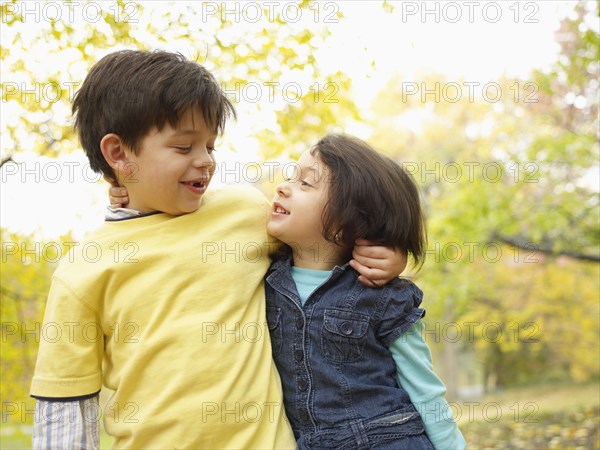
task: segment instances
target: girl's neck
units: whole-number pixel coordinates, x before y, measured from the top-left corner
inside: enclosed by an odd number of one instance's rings
[[[346,261],[342,261],[342,253],[339,246],[329,243],[324,244],[316,244],[306,247],[292,247],[293,261],[293,265],[296,267],[317,270],[331,270],[337,265],[341,265]]]

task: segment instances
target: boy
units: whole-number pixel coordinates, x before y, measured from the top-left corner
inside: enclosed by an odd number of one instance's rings
[[[201,66],[173,53],[163,52],[120,51],[106,56],[93,67],[74,100],[75,126],[92,168],[128,188],[130,210],[120,219],[119,212],[63,259],[54,275],[43,322],[59,327],[56,339],[42,339],[30,394],[37,398],[33,448],[97,447],[98,393],[103,385],[114,391],[103,410],[105,427],[118,448],[295,448],[294,439],[284,413],[280,380],[273,363],[265,315],[263,278],[269,266],[269,240],[266,229],[268,202],[257,190],[236,188],[206,193],[215,167],[213,155],[215,139],[235,110],[210,74]]]

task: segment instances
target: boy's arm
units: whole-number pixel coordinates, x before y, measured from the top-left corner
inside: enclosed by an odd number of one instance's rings
[[[82,400],[93,397],[102,388],[102,363],[105,342],[100,318],[96,311],[80,301],[80,296],[75,293],[71,285],[61,279],[57,273],[63,269],[63,262],[54,274],[47,300],[44,316],[44,327],[50,323],[57,331],[55,336],[43,336],[40,341],[34,374],[31,385],[30,395],[35,398],[52,402],[70,400]],[[95,339],[90,339],[85,331],[90,327],[95,328],[98,333]],[[78,278],[82,279],[86,277],[85,270],[79,270],[74,266],[68,268],[72,271],[78,271]],[[48,414],[40,416],[41,421],[49,421]]]
[[[466,445],[464,438],[453,419],[451,410],[445,398],[446,389],[443,383],[433,370],[430,350],[422,336],[422,322],[418,320],[408,331],[389,346],[391,352],[397,368],[397,380],[400,386],[408,393],[412,403],[420,414],[425,427],[426,433],[433,444],[436,450],[445,449],[460,450],[465,449]]]
[[[65,449],[78,448],[95,450],[100,448],[98,419],[99,405],[99,396],[95,395],[91,398],[66,402],[56,401],[36,400],[32,439],[32,449],[37,450],[53,450],[59,448]]]
[[[364,239],[357,239],[353,252],[353,258],[350,262],[351,267],[360,273],[358,280],[365,285],[371,287],[380,287],[388,283],[402,273],[406,267],[407,263],[407,256],[406,252],[392,248],[380,246]]]

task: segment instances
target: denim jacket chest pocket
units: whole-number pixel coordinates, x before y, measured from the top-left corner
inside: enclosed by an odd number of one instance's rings
[[[266,310],[267,321],[271,343],[273,356],[277,356],[281,353],[282,343],[282,335],[281,314],[282,316],[281,308],[269,305],[267,305]]]
[[[360,358],[367,339],[367,332],[369,325],[369,316],[352,311],[336,309],[325,309],[324,314],[324,319],[321,336],[321,341],[322,351],[324,355],[328,360],[336,362],[350,362],[358,360]]]

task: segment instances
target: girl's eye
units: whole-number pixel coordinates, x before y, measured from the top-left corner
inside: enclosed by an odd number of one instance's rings
[[[301,185],[304,186],[311,187],[313,186],[309,183],[303,180],[301,180]]]
[[[210,154],[216,151],[216,148],[214,147],[207,147],[207,150],[209,154]]]

